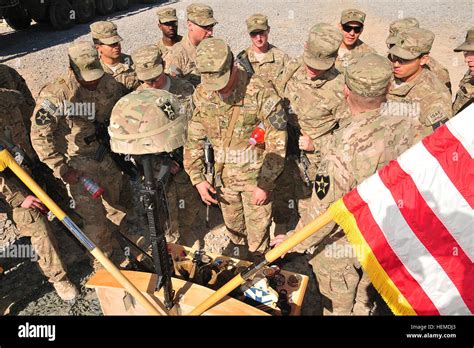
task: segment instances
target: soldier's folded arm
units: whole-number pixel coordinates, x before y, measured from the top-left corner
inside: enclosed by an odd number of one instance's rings
[[[8,177],[3,174],[0,174],[0,197],[4,198],[7,203],[13,208],[20,207],[23,202],[30,193],[20,184],[12,177]]]
[[[59,127],[59,118],[52,113],[59,103],[51,101],[51,98],[39,98],[35,109],[32,116],[31,125],[31,140],[34,149],[38,155],[39,159],[52,169],[55,177],[60,178],[70,169],[66,161],[66,156],[58,150],[56,145],[57,143],[54,139]]]
[[[184,147],[184,160],[183,162],[185,170],[189,176],[191,181],[194,186],[206,180],[203,172],[204,170],[204,144],[206,135],[206,131],[201,121],[201,115],[197,106],[196,107],[193,116],[188,125],[187,141]]]
[[[281,98],[278,96],[273,88],[267,88],[264,95],[263,101],[263,105],[261,109],[261,114],[265,129],[265,150],[263,163],[258,177],[257,186],[262,189],[268,192],[274,189],[276,180],[283,170],[285,159],[287,140],[287,130],[286,132],[287,116],[283,109]]]

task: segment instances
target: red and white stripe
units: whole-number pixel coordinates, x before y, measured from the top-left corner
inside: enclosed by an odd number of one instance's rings
[[[474,104],[429,136],[361,184],[344,198],[345,205],[354,216],[361,232],[381,265],[402,294],[409,302],[417,314],[428,315],[465,315],[474,313],[474,122]]]

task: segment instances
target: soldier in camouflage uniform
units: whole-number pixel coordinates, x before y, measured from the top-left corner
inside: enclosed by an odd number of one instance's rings
[[[255,73],[255,74],[268,81],[274,83],[282,72],[289,59],[288,55],[278,48],[268,42],[268,37],[270,32],[270,28],[267,16],[260,14],[254,14],[246,19],[247,30],[252,40],[252,45],[245,50],[245,55],[250,63]]]
[[[314,180],[316,169],[320,159],[321,147],[328,142],[333,130],[337,127],[338,121],[336,117],[336,111],[343,102],[343,88],[344,84],[343,77],[334,66],[338,50],[343,37],[337,29],[327,23],[320,23],[312,27],[308,38],[303,57],[291,60],[287,65],[277,84],[278,91],[284,98],[285,106],[289,115],[288,126],[300,129],[303,135],[299,137],[297,152],[304,151],[311,163],[310,167],[307,172],[310,180]],[[311,194],[312,188],[304,184],[295,165],[284,169],[294,173],[293,183],[296,190],[295,194],[298,199],[298,210],[300,217],[299,225],[308,224],[307,211],[311,210]],[[297,154],[291,154],[293,162]]]
[[[22,236],[31,237],[31,244],[39,258],[38,263],[41,271],[53,285],[60,297],[66,301],[73,300],[77,295],[77,289],[69,280],[66,274],[66,269],[59,256],[58,249],[54,235],[45,215],[47,209],[38,198],[32,195],[16,176],[6,171],[0,174],[0,197],[7,202],[11,210],[13,220]],[[0,143],[11,151],[17,161],[22,161],[22,152],[30,158],[36,158],[30,144],[29,135],[24,120],[25,105],[30,94],[24,95],[28,88],[23,80],[14,69],[9,69],[12,77],[16,77],[17,84],[11,84],[6,88],[0,89]],[[15,154],[12,147],[21,150]],[[19,86],[20,90],[14,89]]]
[[[0,64],[0,90],[5,97],[10,93],[14,95],[20,93],[24,100],[19,106],[21,113],[26,129],[30,130],[30,119],[35,106],[35,101],[25,81],[21,75],[14,69],[4,64]],[[13,100],[17,98],[16,96],[12,96]]]
[[[199,84],[201,79],[196,67],[196,58],[197,46],[206,38],[212,37],[213,29],[217,22],[213,17],[213,11],[211,7],[203,4],[193,3],[187,7],[187,33],[183,40],[173,46],[166,61],[166,73],[176,76],[182,77],[192,83],[195,88]]]
[[[252,45],[241,53],[252,67],[255,74],[267,81],[269,81],[274,84],[283,71],[285,66],[290,59],[286,53],[269,43],[268,40],[270,29],[267,16],[260,14],[254,14],[246,19],[247,30],[252,40]],[[282,231],[286,232],[286,226],[295,210],[294,206],[296,201],[294,194],[294,180],[291,169],[287,169],[278,177],[274,193],[273,212],[273,219],[276,225],[276,229],[275,233]],[[292,163],[285,164],[285,168],[294,165],[293,160]]]
[[[390,161],[394,159],[411,145],[406,131],[409,126],[409,121],[406,117],[387,114],[381,107],[385,101],[392,73],[390,62],[385,58],[376,54],[368,54],[358,58],[346,69],[344,93],[347,101],[345,105],[350,115],[334,133],[319,165],[312,197],[312,218],[318,217],[334,202]],[[310,262],[318,281],[320,291],[323,296],[322,302],[324,315],[368,315],[372,308],[372,296],[374,291],[367,276],[360,267],[354,251],[348,242],[342,230],[335,223],[331,223],[298,246],[295,251],[302,252],[306,250],[312,253],[313,257]],[[285,237],[280,237],[272,240],[272,245],[278,245]]]
[[[111,254],[113,250],[110,226],[118,228],[125,217],[125,210],[119,203],[119,196],[124,187],[122,173],[107,152],[100,158],[101,149],[96,132],[96,126],[107,124],[113,107],[123,94],[123,87],[111,76],[104,73],[94,46],[84,41],[78,41],[68,48],[70,67],[67,72],[54,82],[43,87],[39,94],[32,120],[31,140],[39,158],[53,170],[54,175],[68,184],[71,196],[71,206],[83,219],[85,233],[106,253]],[[100,199],[94,199],[84,190],[80,177],[94,179],[105,191]],[[113,224],[108,226],[107,219]]]
[[[162,37],[157,45],[160,50],[163,61],[166,63],[169,52],[171,48],[177,43],[181,41],[183,37],[178,34],[178,19],[176,15],[176,9],[167,7],[157,11],[159,22],[158,26],[162,33]]]
[[[390,49],[396,42],[397,35],[401,30],[405,30],[411,28],[419,28],[419,23],[417,19],[413,17],[402,18],[391,23],[389,29],[389,35],[386,40],[387,47]],[[436,60],[430,55],[428,62],[423,66],[433,72],[437,77],[448,89],[451,94],[451,83],[448,69]]]
[[[167,231],[167,241],[192,246],[197,240],[193,228],[203,208],[199,195],[192,185],[188,175],[182,167],[182,146],[174,151],[179,160],[174,162],[172,175],[167,187],[168,208],[170,216],[170,231]],[[135,63],[137,75],[140,81],[144,81],[142,85],[138,88],[139,91],[143,90],[152,89],[164,90],[172,94],[183,111],[186,121],[190,121],[192,114],[192,95],[194,91],[194,87],[187,81],[181,78],[176,77],[172,77],[164,73],[163,68],[163,62],[160,51],[155,45],[149,45],[141,48],[135,51],[132,56]],[[160,168],[159,159],[155,163],[157,173]]]
[[[209,205],[219,203],[230,239],[235,244],[244,244],[246,238],[249,252],[264,252],[268,247],[272,205],[271,193],[275,187],[275,180],[283,169],[286,144],[286,117],[281,105],[281,99],[270,84],[257,76],[250,77],[245,71],[235,64],[231,50],[223,40],[210,38],[203,41],[198,48],[196,60],[197,67],[202,77],[202,83],[197,88],[193,96],[195,107],[194,113],[188,129],[188,135],[184,156],[184,167],[204,202]],[[204,141],[207,136],[214,148],[216,165],[215,188],[204,177]],[[259,125],[265,129],[264,143],[249,146],[249,139],[252,133]],[[217,193],[217,200],[211,195]]]
[[[134,90],[140,85],[133,68],[133,62],[130,56],[122,53],[121,50],[121,41],[123,40],[117,32],[117,27],[113,22],[107,21],[100,21],[92,24],[90,26],[93,41],[99,53],[100,60],[104,71],[108,74],[113,76],[124,88],[124,93],[128,93]]]
[[[430,70],[423,68],[427,62],[434,38],[434,34],[429,30],[418,28],[411,28],[399,32],[396,43],[388,50],[389,58],[392,62],[394,76],[388,98],[389,102],[385,105],[389,113],[411,118],[413,125],[410,130],[412,138],[412,143],[416,143],[426,136],[430,134],[440,125],[447,121],[451,116],[451,98],[448,90]]]
[[[361,55],[369,53],[375,53],[375,50],[361,40],[360,41],[360,36],[363,32],[366,15],[364,12],[356,9],[347,9],[341,12],[341,19],[338,27],[343,37],[338,53],[335,65],[338,70],[342,72],[349,65],[350,65],[353,59]]]
[[[469,69],[466,73],[460,82],[459,87],[455,100],[453,104],[453,115],[455,115],[465,108],[471,104],[474,98],[474,27],[469,29],[464,43],[463,43],[454,50],[456,52],[464,52],[465,61]]]

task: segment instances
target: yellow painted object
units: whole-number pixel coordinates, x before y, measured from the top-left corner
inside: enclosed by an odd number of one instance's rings
[[[79,228],[66,214],[44,191],[30,176],[22,167],[18,165],[8,150],[4,149],[0,151],[0,171],[4,171],[6,168],[10,168],[13,173],[33,192],[35,196],[41,200],[48,208],[75,236],[104,267],[107,271],[111,273],[118,282],[133,296],[137,299],[143,307],[147,310],[149,314],[156,315],[160,315],[160,313],[155,307],[120,271],[104,254]]]

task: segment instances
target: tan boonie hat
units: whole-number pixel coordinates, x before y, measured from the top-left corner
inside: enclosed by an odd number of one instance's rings
[[[472,27],[467,31],[465,42],[464,41],[461,45],[454,49],[455,52],[466,51],[474,51],[474,27]]]
[[[341,24],[345,24],[352,21],[358,22],[362,24],[364,24],[366,16],[367,15],[363,12],[359,10],[355,9],[347,9],[341,12]]]
[[[254,14],[246,19],[246,22],[248,33],[251,33],[255,31],[264,31],[268,30],[269,26],[268,25],[268,20],[267,16],[260,14]]]
[[[163,62],[160,50],[156,45],[146,45],[136,50],[132,55],[132,60],[134,63],[136,73],[139,80],[143,81],[152,80],[160,76],[163,72]]]
[[[123,97],[117,102],[112,111],[108,130],[110,137],[111,150],[116,153],[136,155],[151,154],[163,152],[170,152],[184,145],[186,140],[186,131],[187,127],[186,108],[182,107],[176,96],[164,90],[158,89],[147,89],[140,91],[135,91]]]
[[[110,45],[119,42],[123,40],[118,34],[117,30],[117,26],[112,22],[108,21],[99,21],[90,25],[91,33],[93,39],[98,39],[102,44]]]
[[[400,31],[397,36],[397,40],[394,46],[389,49],[388,53],[394,55],[403,59],[411,60],[417,58],[423,54],[426,54],[430,52],[435,36],[432,32],[426,29],[416,28],[412,28]]]
[[[397,20],[391,23],[389,29],[389,35],[386,40],[386,44],[388,45],[395,44],[396,42],[396,37],[401,30],[405,30],[411,28],[417,28],[419,27],[419,23],[417,19],[413,17],[408,17],[398,20]]]
[[[192,22],[200,26],[205,26],[214,25],[218,23],[213,17],[213,10],[210,6],[202,4],[197,3],[193,3],[187,7],[187,19]]]
[[[230,66],[233,55],[228,45],[222,39],[212,38],[207,38],[201,42],[197,48],[196,63],[197,69],[201,75],[201,83],[206,90],[213,91],[218,91],[224,88],[227,84],[231,75],[232,67]]]
[[[339,30],[330,24],[324,23],[318,23],[310,29],[309,37],[304,50],[303,60],[305,64],[314,69],[321,70],[327,70],[333,66],[335,62],[339,48],[341,44],[343,37]]]
[[[83,41],[78,41],[71,44],[68,48],[68,54],[70,62],[70,66],[78,77],[84,81],[88,82],[98,80],[105,74],[99,60],[98,53],[93,44],[89,42]]]
[[[374,53],[370,53],[354,59],[354,62],[345,69],[345,82],[348,88],[353,92],[358,95],[366,97],[373,97],[380,96],[387,92],[387,86],[389,85],[392,75],[392,67],[390,61],[384,57]]]
[[[166,8],[159,9],[157,12],[157,13],[159,20],[160,23],[165,23],[178,21],[178,19],[176,13],[176,9],[169,7],[164,7]]]

